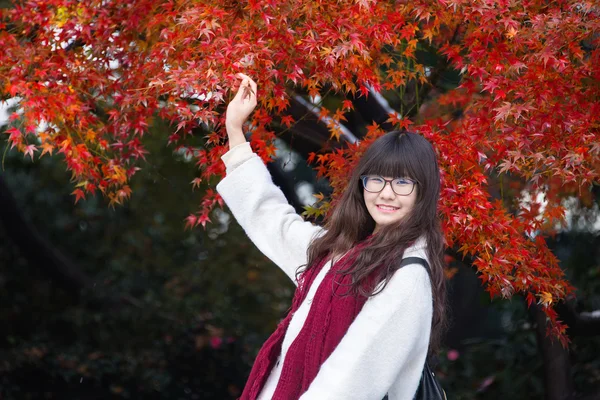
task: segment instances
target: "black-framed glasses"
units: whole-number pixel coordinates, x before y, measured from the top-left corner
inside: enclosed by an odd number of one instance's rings
[[[407,196],[412,193],[417,182],[408,178],[402,178],[384,179],[383,177],[376,175],[362,175],[360,178],[365,190],[372,193],[377,193],[382,191],[387,183],[389,183],[394,193],[401,196]]]

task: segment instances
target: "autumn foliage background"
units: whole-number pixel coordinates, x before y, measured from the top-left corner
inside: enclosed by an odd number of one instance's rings
[[[225,107],[236,88],[235,72],[245,72],[259,81],[259,106],[247,128],[252,147],[266,160],[278,159],[269,169],[296,209],[320,223],[344,187],[349,172],[368,144],[389,129],[409,129],[421,133],[435,145],[443,175],[441,211],[448,247],[448,276],[454,289],[455,324],[447,340],[450,345],[439,368],[454,398],[571,398],[577,394],[598,395],[599,372],[581,353],[598,350],[598,341],[576,338],[599,335],[598,318],[580,312],[598,309],[599,248],[594,220],[598,217],[600,149],[600,7],[592,1],[270,1],[92,1],[42,0],[0,2],[0,96],[12,105],[5,130],[6,192],[2,209],[18,203],[28,217],[2,219],[6,238],[13,240],[4,257],[7,265],[28,264],[65,294],[64,302],[39,315],[44,322],[52,312],[73,324],[73,342],[96,323],[99,336],[75,349],[65,343],[61,351],[52,350],[59,332],[44,323],[44,335],[29,336],[18,329],[8,330],[3,348],[11,359],[0,371],[14,374],[22,368],[46,372],[59,365],[44,381],[64,382],[66,388],[81,375],[116,397],[178,390],[187,399],[209,384],[235,397],[257,345],[284,311],[291,289],[230,222],[213,185],[225,174],[220,157],[227,149],[223,120]],[[14,294],[7,294],[7,304],[20,304],[12,296],[25,291],[27,275],[11,272]],[[115,344],[102,348],[121,329],[130,331],[132,354]],[[318,195],[307,206],[293,185],[302,177]],[[479,318],[461,320],[466,298],[477,299],[481,287],[489,294],[469,307]],[[485,354],[498,362],[481,376],[478,358]],[[45,191],[72,193],[70,201],[49,202]],[[220,377],[199,382],[195,364]],[[517,366],[539,378],[519,383]],[[51,226],[45,234],[32,239],[36,224]],[[146,360],[156,375],[139,378]],[[3,315],[15,322],[22,304]],[[64,220],[79,228],[66,238]],[[41,259],[32,259],[28,249],[39,249]],[[184,343],[195,349],[191,353],[176,346]],[[466,283],[475,270],[478,283]],[[189,370],[174,372],[177,367],[190,364]],[[178,348],[177,358],[163,356]],[[578,259],[582,242],[587,256]],[[506,354],[504,346],[520,349]]]

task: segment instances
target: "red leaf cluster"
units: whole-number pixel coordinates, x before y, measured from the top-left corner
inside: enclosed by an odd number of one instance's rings
[[[600,8],[591,1],[494,0],[473,2],[460,0],[380,2],[356,0],[324,1],[204,1],[162,0],[110,1],[29,0],[0,11],[0,96],[19,98],[20,114],[10,119],[24,128],[7,128],[7,140],[27,156],[61,153],[76,183],[75,202],[98,189],[117,205],[132,194],[127,183],[146,154],[142,140],[155,119],[168,120],[173,130],[165,134],[165,142],[196,160],[201,172],[194,185],[225,173],[219,156],[225,152],[222,110],[234,91],[235,74],[242,71],[258,79],[260,104],[252,119],[252,146],[265,161],[274,156],[272,122],[292,128],[296,121],[287,112],[291,87],[314,98],[327,93],[368,95],[370,89],[404,91],[409,85],[425,87],[430,83],[430,71],[417,61],[418,50],[435,52],[462,75],[459,87],[430,97],[422,107],[418,123],[392,112],[388,122],[398,127],[416,129],[436,146],[443,173],[443,197],[440,205],[447,241],[476,258],[475,264],[491,295],[509,297],[518,291],[545,306],[552,332],[565,340],[564,329],[551,305],[572,292],[555,258],[538,235],[564,220],[563,198],[573,195],[582,198],[593,183],[597,184],[600,161],[600,85]],[[382,133],[378,125],[371,125],[363,141],[341,150],[310,156],[319,174],[327,177],[339,194],[349,171],[368,144]],[[321,109],[320,118],[329,127],[332,139],[339,139],[346,112],[355,107],[346,99],[338,110]],[[187,226],[205,225],[214,206],[223,204],[217,193],[209,189],[197,214],[188,217]],[[513,190],[514,204],[491,199],[490,176],[518,184]],[[188,147],[186,138],[199,128],[210,131],[202,148]],[[537,198],[545,195],[544,208]],[[463,118],[453,118],[458,109]]]

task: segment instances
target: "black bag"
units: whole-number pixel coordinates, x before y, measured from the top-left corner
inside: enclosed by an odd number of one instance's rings
[[[425,364],[419,385],[419,386],[413,400],[447,400],[445,392],[442,388],[434,374],[431,370],[427,361]],[[388,396],[386,395],[383,400],[388,400]]]
[[[440,384],[434,374],[431,370],[428,363],[426,361],[423,371],[420,383],[414,398],[414,400],[447,400],[446,395]]]
[[[428,363],[426,360],[422,375],[414,400],[447,400],[446,395],[439,382],[430,368]],[[401,267],[410,264],[417,263],[423,265],[431,276],[430,267],[426,260],[418,257],[409,257],[404,259],[403,259],[400,265]]]

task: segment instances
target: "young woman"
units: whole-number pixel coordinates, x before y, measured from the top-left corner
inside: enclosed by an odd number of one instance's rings
[[[256,246],[288,275],[297,287],[290,312],[259,351],[241,399],[314,400],[380,400],[387,395],[390,400],[411,400],[417,390],[428,351],[436,346],[444,316],[443,240],[438,219],[437,205],[439,196],[440,176],[433,147],[423,137],[412,133],[389,132],[374,142],[366,151],[350,177],[347,188],[323,228],[301,219],[273,181],[262,160],[253,153],[242,132],[242,126],[256,105],[257,83],[240,73],[241,86],[227,108],[226,123],[230,149],[222,158],[226,166],[226,176],[216,188],[239,223]],[[418,263],[400,263],[409,256],[427,260],[430,270]]]

